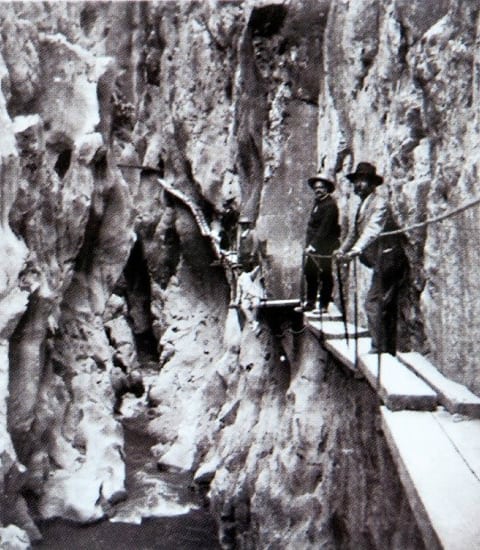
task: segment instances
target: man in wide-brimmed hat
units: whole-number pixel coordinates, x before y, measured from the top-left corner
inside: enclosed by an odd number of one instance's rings
[[[372,283],[367,296],[365,307],[367,315],[369,331],[372,339],[372,352],[387,352],[395,355],[397,344],[396,339],[397,305],[400,288],[406,279],[408,264],[402,245],[402,237],[398,235],[381,237],[381,233],[397,229],[391,214],[387,198],[381,193],[377,192],[377,188],[383,183],[383,178],[377,174],[375,166],[367,162],[360,162],[355,171],[345,176],[352,182],[354,191],[361,199],[353,224],[346,238],[335,255],[338,260],[351,260],[358,256],[363,264],[373,269]]]
[[[307,226],[304,270],[304,274],[307,285],[306,294],[306,302],[303,308],[306,312],[315,308],[318,290],[320,285],[320,306],[324,312],[332,300],[333,282],[331,258],[322,258],[322,256],[331,256],[332,252],[338,247],[340,231],[338,220],[338,208],[335,200],[331,195],[335,188],[335,184],[332,178],[323,173],[319,173],[306,181],[314,192],[315,200]]]

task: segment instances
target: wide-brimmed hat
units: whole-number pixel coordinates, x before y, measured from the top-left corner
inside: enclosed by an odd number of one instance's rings
[[[309,178],[307,180],[308,185],[313,189],[314,185],[315,182],[319,181],[323,182],[327,184],[327,189],[328,193],[332,193],[335,189],[335,184],[332,180],[327,174],[323,173],[317,173],[316,175]]]
[[[345,176],[352,182],[354,182],[360,179],[366,179],[372,182],[377,186],[383,183],[383,177],[377,174],[375,166],[367,162],[361,162],[357,164],[356,172],[350,173]]]

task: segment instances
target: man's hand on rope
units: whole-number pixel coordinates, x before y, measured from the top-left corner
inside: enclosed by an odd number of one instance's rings
[[[337,262],[342,263],[347,263],[351,261],[355,258],[360,254],[360,251],[354,248],[353,248],[346,252],[339,250],[338,250],[333,253],[333,257]]]
[[[312,253],[312,254],[316,252],[316,250],[310,243],[305,249],[305,253],[308,254]]]

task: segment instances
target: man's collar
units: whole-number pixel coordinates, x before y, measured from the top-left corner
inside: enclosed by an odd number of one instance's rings
[[[362,203],[366,201],[371,197],[376,195],[375,191],[377,190],[375,189],[373,189],[372,192],[371,192],[363,198],[361,200]]]
[[[315,202],[317,203],[321,202],[330,197],[330,194],[327,193],[324,197],[320,198],[315,198]]]

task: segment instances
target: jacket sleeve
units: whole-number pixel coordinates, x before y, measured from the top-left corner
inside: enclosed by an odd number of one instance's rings
[[[354,218],[349,225],[346,237],[343,240],[338,250],[341,254],[347,252],[351,249],[357,238],[356,224],[356,220],[358,216],[359,211],[361,207],[361,204],[357,206]]]
[[[338,250],[342,253],[344,253],[350,250],[355,241],[356,237],[355,230],[355,224],[353,221],[349,228],[348,232],[345,238],[341,244]]]
[[[388,216],[388,204],[386,198],[380,195],[376,197],[370,210],[365,224],[361,233],[352,248],[360,252],[363,252],[367,246],[373,242],[383,230]]]

